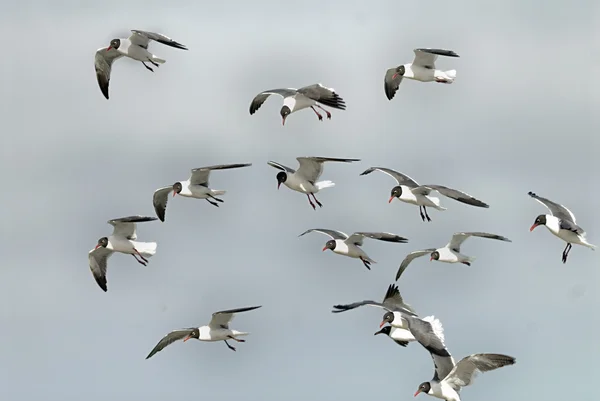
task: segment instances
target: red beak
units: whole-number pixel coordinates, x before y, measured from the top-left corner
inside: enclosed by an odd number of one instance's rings
[[[173,190],[173,197],[175,197],[177,193],[176,190]]]
[[[285,117],[283,117],[282,120],[282,125],[285,125]]]
[[[381,328],[385,325],[386,321],[382,321],[379,327]]]
[[[189,335],[182,341],[185,342],[191,338],[191,336]]]
[[[430,261],[433,261],[434,260],[432,255],[430,258]]]
[[[539,224],[535,223],[530,227],[530,232],[534,230],[538,225]]]
[[[393,201],[394,197],[395,196],[391,196],[389,199],[388,203],[391,203]]]
[[[415,392],[414,397],[415,397],[422,392],[421,391],[420,389],[419,389]]]
[[[326,251],[328,249],[326,245],[322,250],[322,251]]]
[[[106,50],[107,51],[109,51],[111,48],[111,46],[108,46]]]
[[[278,182],[277,190],[278,188],[279,190],[281,183],[282,182]]]
[[[100,246],[100,244],[98,244],[95,246],[95,250],[99,248]]]
[[[392,79],[396,79],[396,78],[398,75],[398,73],[395,73],[392,77]]]

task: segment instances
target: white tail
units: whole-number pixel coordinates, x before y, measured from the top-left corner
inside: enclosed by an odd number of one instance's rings
[[[433,316],[428,316],[422,319],[425,321],[431,324],[434,333],[441,341],[445,346],[445,341],[444,330],[442,325],[440,321],[432,315]]]
[[[212,190],[211,193],[214,196],[224,195],[226,192],[226,190]]]
[[[438,197],[434,197],[428,196],[428,199],[432,201],[434,205],[435,209],[442,211],[447,210],[447,208],[440,206],[440,200]]]
[[[164,64],[166,61],[166,60],[159,58],[153,55],[152,57],[152,61],[153,61],[160,64]]]
[[[596,249],[596,245],[591,244],[586,241],[581,243],[585,246],[586,246],[591,249],[594,250]]]
[[[134,245],[136,249],[142,256],[146,257],[150,257],[155,255],[157,247],[157,243],[155,242],[135,242]]]
[[[454,80],[455,79],[457,75],[457,71],[455,70],[449,70],[444,72],[451,80]]]
[[[335,183],[331,181],[322,181],[315,183],[315,185],[319,190],[326,188],[335,186]]]

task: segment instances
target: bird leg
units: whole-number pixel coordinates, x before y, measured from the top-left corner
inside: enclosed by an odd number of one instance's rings
[[[320,208],[321,206],[322,208],[322,205],[316,198],[314,194],[315,193],[311,193],[311,194],[313,197],[313,198]]]
[[[155,62],[150,59],[146,60],[155,66],[155,67],[159,67],[159,64]]]
[[[316,206],[315,206],[310,198],[310,194],[307,194],[308,199],[311,206],[312,206],[313,210],[316,210]]]
[[[568,242],[564,250],[562,255],[562,259],[563,263],[566,263],[568,255],[572,247],[573,246],[569,243]]]
[[[430,217],[429,217],[425,206],[423,206],[423,210],[426,217],[429,223],[431,221]]]
[[[228,340],[224,340],[225,343],[229,349],[235,352],[236,350],[236,348],[230,345],[227,341]]]
[[[146,266],[146,262],[143,261],[138,259],[136,255],[137,254],[132,254],[132,255],[136,260],[139,263],[145,266]]]
[[[371,270],[370,265],[371,264],[368,260],[364,259],[361,255],[360,259],[363,263],[365,267],[369,270]]]
[[[243,339],[239,339],[232,336],[229,336],[227,337],[237,342],[245,342],[247,341]]]
[[[146,65],[145,62],[142,61],[142,63],[145,67],[147,69],[151,71],[152,72],[154,72],[152,68]]]
[[[471,266],[471,264],[472,263],[468,262],[464,261],[466,262],[460,262],[463,264],[469,266]]]
[[[216,203],[207,198],[205,198],[205,200],[214,206],[218,207],[220,206]]]
[[[219,202],[225,202],[222,199],[215,197],[211,194],[208,194],[208,198],[209,197]]]
[[[134,252],[145,262],[148,263],[148,260],[140,254],[137,250],[137,249],[134,248]]]
[[[309,107],[315,112],[319,119],[319,121],[322,121],[323,119],[322,115],[316,111],[314,107],[312,106]]]
[[[327,115],[327,119],[331,119],[331,113],[325,109],[321,106],[317,104],[314,105],[319,108],[324,111],[325,111],[326,115]]]
[[[423,207],[421,206],[419,206],[419,209],[420,215],[423,221],[425,221],[425,217],[422,210]]]

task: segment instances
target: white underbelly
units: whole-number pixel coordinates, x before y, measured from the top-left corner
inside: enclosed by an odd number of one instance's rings
[[[299,177],[295,174],[288,174],[285,182],[284,183],[287,187],[293,190],[303,193],[318,193],[318,188],[306,180]]]
[[[127,50],[127,56],[136,60],[141,61],[147,61],[152,58],[152,54],[147,51],[147,50],[140,47],[136,45],[131,45]]]

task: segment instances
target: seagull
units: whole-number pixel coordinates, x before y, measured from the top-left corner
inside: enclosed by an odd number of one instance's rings
[[[326,235],[333,239],[326,242],[322,250],[325,251],[329,249],[337,254],[360,259],[366,268],[370,270],[370,264],[375,262],[359,247],[363,245],[364,237],[388,242],[401,243],[405,243],[409,240],[394,234],[382,232],[356,232],[349,236],[343,232],[329,229],[316,228],[307,230],[298,236],[302,236],[311,232],[318,232]]]
[[[551,214],[544,214],[537,216],[533,224],[530,229],[531,232],[537,227],[544,224],[550,232],[567,243],[562,255],[562,262],[566,263],[568,255],[572,247],[572,243],[581,245],[589,248],[595,251],[596,245],[591,244],[587,241],[585,231],[576,224],[576,219],[573,213],[567,208],[548,199],[541,197],[530,191],[527,194],[548,208]]]
[[[394,97],[403,78],[407,78],[423,82],[430,82],[434,81],[440,83],[449,84],[453,83],[456,77],[456,70],[443,71],[436,69],[435,64],[438,55],[449,57],[460,57],[454,51],[439,49],[420,48],[414,49],[415,57],[412,63],[401,65],[387,70],[384,79],[384,88],[386,96],[390,101]]]
[[[489,205],[461,191],[438,185],[420,185],[410,177],[404,174],[391,169],[380,167],[371,167],[360,174],[360,176],[369,174],[374,171],[380,171],[390,176],[396,180],[397,185],[392,188],[390,197],[388,203],[391,203],[394,198],[398,198],[401,201],[419,206],[420,215],[423,221],[432,221],[427,212],[426,207],[432,207],[438,210],[443,211],[448,209],[441,206],[439,198],[430,196],[431,191],[436,191],[445,196],[466,204],[473,206],[485,208],[489,208]]]
[[[412,307],[408,304],[404,302],[397,285],[392,284],[388,287],[382,303],[370,300],[361,301],[346,305],[335,305],[333,313],[339,313],[354,309],[358,307],[366,305],[381,308],[391,313],[396,317],[390,325],[385,327],[379,331],[374,335],[385,334],[399,345],[406,347],[409,342],[416,341],[408,328],[408,323],[402,316],[402,312],[406,313],[413,316],[417,316]],[[431,317],[426,317],[427,320],[431,320]]]
[[[190,339],[196,339],[202,341],[212,342],[219,341],[224,341],[229,349],[236,352],[236,348],[230,345],[227,340],[229,339],[238,342],[245,342],[245,340],[236,337],[249,335],[251,333],[230,329],[229,324],[233,319],[236,313],[249,311],[262,307],[260,306],[253,306],[214,312],[209,324],[196,328],[190,328],[174,330],[163,337],[145,359],[148,359],[169,345],[176,341],[183,339],[184,342]]]
[[[461,263],[470,266],[475,258],[461,254],[460,249],[461,244],[467,239],[472,236],[476,237],[492,239],[508,242],[513,242],[509,239],[499,235],[480,232],[458,232],[453,234],[450,242],[443,247],[439,248],[432,248],[415,251],[407,255],[402,262],[396,275],[396,279],[397,281],[408,266],[414,259],[430,253],[430,261],[434,260],[447,263]]]
[[[346,107],[345,102],[332,88],[327,88],[319,83],[297,89],[293,88],[285,88],[268,90],[260,93],[252,100],[249,111],[252,116],[262,105],[270,95],[278,95],[283,97],[283,105],[280,111],[281,119],[284,126],[287,116],[294,112],[310,107],[316,114],[319,120],[322,121],[324,117],[313,107],[317,107],[326,112],[327,119],[331,119],[331,113],[322,107],[321,104],[344,111]]]
[[[157,67],[167,61],[159,58],[148,51],[148,46],[151,40],[156,41],[165,45],[184,50],[188,50],[187,47],[159,33],[155,33],[138,30],[131,30],[132,34],[127,39],[112,39],[108,47],[97,49],[95,56],[95,67],[98,84],[105,98],[109,100],[109,95],[108,90],[112,65],[114,61],[124,56],[128,57],[141,62],[149,71],[154,72],[152,68],[145,64],[148,62]]]
[[[295,191],[303,193],[307,195],[310,204],[316,211],[316,206],[311,202],[310,195],[321,208],[322,204],[316,199],[315,194],[322,189],[335,186],[335,183],[329,180],[317,182],[323,171],[323,162],[342,162],[347,163],[360,161],[360,159],[349,159],[321,157],[296,157],[299,167],[297,171],[274,161],[269,161],[267,164],[280,170],[276,177],[278,182],[278,189],[283,182],[289,188]]]
[[[148,262],[147,258],[153,256],[156,252],[157,242],[140,242],[136,241],[137,237],[136,230],[136,223],[158,220],[154,217],[148,217],[136,215],[109,220],[107,223],[114,227],[113,233],[108,237],[103,237],[99,239],[95,248],[90,251],[88,256],[90,269],[97,283],[104,292],[107,292],[107,282],[106,275],[108,258],[115,252],[130,254],[135,258],[137,262],[145,266]]]
[[[214,170],[219,170],[239,168],[251,166],[251,163],[246,163],[242,164],[234,164],[218,165],[196,168],[191,170],[191,174],[188,180],[175,182],[172,186],[160,188],[155,191],[153,197],[153,203],[155,211],[159,219],[163,222],[165,221],[165,215],[168,198],[169,193],[173,192],[173,197],[178,194],[185,197],[200,199],[204,199],[212,205],[217,207],[220,205],[215,202],[223,202],[223,200],[216,197],[226,193],[226,190],[214,190],[209,187],[209,180],[210,172]]]

